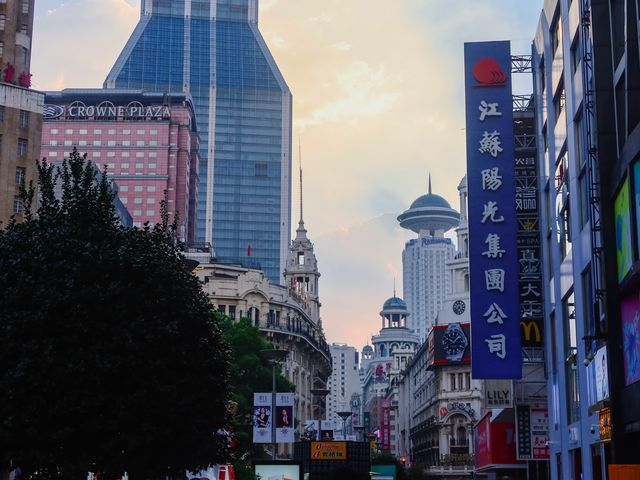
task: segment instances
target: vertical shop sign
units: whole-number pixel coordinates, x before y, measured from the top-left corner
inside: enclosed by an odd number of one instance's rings
[[[472,343],[472,377],[480,379],[517,379],[522,377],[522,370],[517,229],[514,164],[515,159],[512,102],[510,42],[465,42],[465,77],[467,156],[467,174],[469,194],[469,211]]]

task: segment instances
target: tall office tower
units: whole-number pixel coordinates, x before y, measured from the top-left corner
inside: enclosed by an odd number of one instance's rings
[[[272,282],[281,283],[291,236],[290,227],[291,114],[292,96],[258,29],[258,0],[142,0],[141,19],[105,81],[106,88],[136,88],[153,91],[190,93],[193,98],[201,141],[196,240],[213,244],[219,261],[237,263],[262,269]]]
[[[403,292],[410,314],[407,320],[407,325],[423,342],[427,333],[434,324],[437,315],[443,304],[446,294],[450,288],[450,277],[446,275],[445,263],[454,258],[455,248],[450,239],[444,237],[444,233],[459,224],[460,216],[443,197],[432,193],[430,177],[428,193],[417,198],[405,212],[398,216],[399,225],[418,234],[418,238],[409,240],[405,245],[402,257],[403,263]]]
[[[15,213],[17,220],[21,219],[23,206],[19,196],[19,190],[21,185],[35,179],[36,175],[35,161],[38,157],[40,149],[40,135],[42,120],[43,94],[30,90],[31,82],[30,66],[34,0],[5,0],[0,2],[0,229]]]
[[[342,431],[342,419],[336,413],[351,411],[351,399],[353,394],[359,394],[361,393],[358,365],[358,353],[355,347],[340,343],[334,343],[330,345],[330,350],[332,358],[332,372],[329,378],[328,387],[330,391],[327,401],[327,411],[326,418],[333,421],[334,429]]]

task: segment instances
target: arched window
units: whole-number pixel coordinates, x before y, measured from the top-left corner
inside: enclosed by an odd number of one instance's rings
[[[456,445],[459,446],[466,446],[467,444],[467,435],[466,428],[462,426],[461,426],[457,428],[456,437]]]
[[[255,307],[250,307],[248,311],[248,316],[249,318],[256,327],[259,326],[259,312],[257,308]]]
[[[380,356],[382,357],[386,357],[387,353],[387,350],[385,345],[383,344],[384,345],[380,345]]]

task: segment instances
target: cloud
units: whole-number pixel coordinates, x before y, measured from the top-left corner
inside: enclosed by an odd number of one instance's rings
[[[296,0],[260,0],[260,28],[294,96],[294,139],[300,137],[305,161],[305,222],[316,247],[322,276],[321,295],[324,323],[329,340],[361,345],[380,328],[378,313],[384,300],[392,294],[393,277],[401,271],[401,253],[408,233],[398,228],[395,216],[426,190],[427,173],[432,172],[433,190],[457,207],[457,185],[465,170],[464,101],[463,94],[463,42],[513,38],[513,52],[528,54],[542,3],[517,0],[455,0],[454,4],[440,0],[406,0],[391,2],[372,2],[368,0],[324,0],[320,3]],[[140,0],[39,0],[36,4],[32,68],[35,89],[60,89],[64,87],[100,87],[139,19]]]
[[[63,3],[51,0],[36,2],[36,14],[34,25],[32,68],[34,88],[42,90],[55,90],[65,87],[101,87],[108,72],[132,31],[139,17],[139,3],[134,4],[124,0],[70,0]]]

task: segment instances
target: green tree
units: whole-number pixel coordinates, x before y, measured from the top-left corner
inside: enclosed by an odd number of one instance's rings
[[[174,239],[175,227],[168,225],[166,203],[162,205],[163,223],[153,228],[127,229],[118,224],[113,204],[114,194],[108,179],[75,150],[60,168],[39,162],[38,207],[34,212],[34,186],[23,192],[25,211],[24,223],[11,222],[0,234],[0,387],[0,471],[10,464],[19,466],[29,478],[85,478],[87,471],[105,472],[107,477],[127,472],[134,478],[161,477],[169,470],[184,475],[184,470],[225,460],[228,438],[224,433],[229,386],[229,352],[210,303],[196,278],[184,267],[184,259]]]
[[[224,338],[231,348],[231,399],[237,406],[237,410],[231,421],[233,431],[234,445],[232,452],[233,461],[239,480],[247,480],[252,478],[252,473],[245,468],[250,464],[250,460],[264,456],[264,449],[262,444],[253,444],[252,437],[253,427],[253,393],[258,392],[270,392],[272,388],[272,369],[260,355],[260,350],[273,348],[272,344],[263,338],[258,328],[252,325],[250,319],[242,318],[236,322],[218,312],[218,317],[221,322]],[[294,392],[294,385],[277,369],[276,385],[278,392]]]

